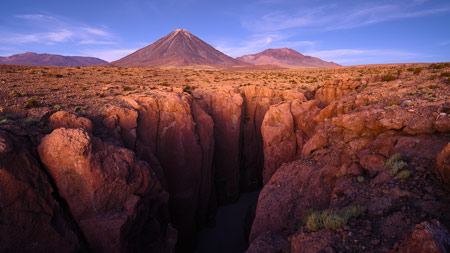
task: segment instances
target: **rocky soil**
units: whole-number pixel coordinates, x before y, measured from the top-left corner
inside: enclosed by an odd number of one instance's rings
[[[262,188],[255,211],[247,214],[249,252],[446,252],[450,250],[450,185],[450,64],[409,64],[316,69],[265,71],[229,71],[104,67],[48,67],[0,66],[0,251],[67,252],[192,252],[196,247],[196,233],[214,218],[217,206],[237,201],[241,193]]]

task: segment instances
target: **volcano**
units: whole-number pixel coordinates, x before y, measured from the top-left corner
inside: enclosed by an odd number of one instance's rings
[[[150,45],[138,50],[131,54],[111,63],[114,66],[129,66],[152,67],[184,67],[188,66],[199,67],[207,66],[212,67],[225,67],[250,65],[250,64],[242,62],[224,54],[186,30],[184,29],[177,29]]]
[[[251,64],[258,65],[277,65],[281,67],[290,68],[313,67],[336,67],[341,66],[333,62],[328,62],[315,57],[310,56],[306,56],[292,49],[286,48],[279,49],[268,49],[256,54],[245,55],[235,59]]]

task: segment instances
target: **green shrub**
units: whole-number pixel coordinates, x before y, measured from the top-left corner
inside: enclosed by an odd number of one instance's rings
[[[124,86],[123,89],[123,91],[130,91],[133,89],[129,86]]]

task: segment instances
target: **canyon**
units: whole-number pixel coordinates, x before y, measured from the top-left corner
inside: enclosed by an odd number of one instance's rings
[[[212,222],[219,206],[236,202],[243,193],[261,190],[254,211],[250,208],[243,224],[248,244],[247,252],[310,252],[413,251],[446,252],[450,246],[450,193],[450,64],[406,64],[318,69],[246,71],[171,69],[120,67],[68,67],[0,66],[0,251],[67,252],[193,252],[196,248],[197,232]],[[358,208],[358,214],[350,215],[342,222],[341,212]],[[322,217],[314,224],[311,212]]]

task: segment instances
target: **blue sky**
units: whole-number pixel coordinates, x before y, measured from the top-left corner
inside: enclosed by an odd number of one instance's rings
[[[366,1],[344,0],[337,1],[325,0],[251,0],[247,1],[237,0],[220,1],[204,0],[167,0],[163,1],[125,0],[81,0],[73,1],[51,0],[0,0],[0,55],[5,56],[28,51],[69,55],[95,56],[110,61],[118,59],[136,50],[152,43],[177,28],[185,28],[216,48],[233,57],[261,51],[268,48],[288,47],[305,54],[346,65],[403,62],[431,62],[450,61],[450,0],[378,0]]]

